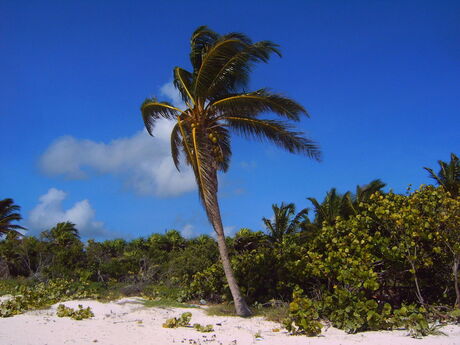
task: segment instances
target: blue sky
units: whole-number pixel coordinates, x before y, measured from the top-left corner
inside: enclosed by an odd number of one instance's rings
[[[262,230],[261,217],[270,217],[272,203],[295,202],[298,208],[310,206],[306,198],[311,196],[321,199],[332,186],[343,192],[376,178],[383,179],[395,192],[404,192],[409,183],[415,186],[430,182],[422,166],[437,167],[436,160],[448,160],[450,152],[459,153],[460,65],[460,3],[455,1],[154,1],[19,1],[2,0],[0,4],[0,142],[2,149],[2,167],[0,171],[0,198],[12,197],[22,208],[24,223],[35,234],[59,221],[70,220],[76,223],[84,237],[106,238],[119,236],[130,238],[176,228],[188,236],[212,232],[198,199],[190,171],[177,176],[169,160],[168,123],[160,124],[155,139],[148,138],[143,131],[139,107],[145,97],[155,95],[174,102],[175,94],[170,85],[173,66],[189,69],[188,52],[190,35],[198,25],[207,25],[219,33],[243,32],[254,40],[270,40],[280,45],[283,56],[256,67],[251,80],[251,88],[268,87],[295,99],[307,108],[312,116],[298,126],[321,145],[324,158],[321,163],[280,151],[272,146],[248,141],[235,137],[231,170],[220,178],[220,196],[223,219],[229,233],[243,227]]]

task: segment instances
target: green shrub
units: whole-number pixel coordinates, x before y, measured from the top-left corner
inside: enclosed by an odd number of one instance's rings
[[[94,317],[94,315],[90,308],[90,307],[85,308],[84,309],[82,305],[78,305],[78,310],[75,310],[72,308],[67,307],[63,304],[59,304],[58,308],[57,309],[57,313],[56,313],[58,317],[69,317],[75,320],[81,320],[89,318]]]
[[[392,321],[395,327],[402,327],[408,330],[411,337],[416,338],[420,338],[432,334],[439,334],[442,333],[438,331],[438,326],[434,325],[430,325],[428,321],[429,316],[427,310],[423,307],[418,307],[415,305],[402,305],[400,309],[396,309],[393,316]]]
[[[166,322],[161,325],[165,328],[189,327],[192,315],[192,313],[188,312],[182,314],[179,318],[174,317],[166,320]],[[212,325],[206,325],[206,326],[196,323],[194,325],[193,323],[193,328],[200,332],[204,332],[205,333],[209,332],[213,332],[214,330]]]
[[[215,302],[220,302],[224,299],[228,299],[230,292],[225,282],[225,278],[222,266],[220,263],[216,263],[201,272],[195,274],[188,288],[185,289],[186,297],[190,299],[194,298],[201,299],[203,298]]]
[[[302,295],[303,290],[297,289],[293,295],[293,300],[290,305],[288,318],[284,322],[286,329],[293,334],[305,334],[309,336],[315,336],[321,333],[321,327],[320,318],[329,320],[333,326],[350,333],[372,330],[389,330],[397,328],[403,328],[408,330],[411,337],[418,338],[432,334],[440,334],[436,325],[430,325],[429,321],[430,317],[426,309],[415,305],[403,305],[398,309],[393,309],[388,303],[378,304],[374,299],[366,299],[362,294],[353,294],[343,289],[338,289],[332,294],[324,297],[319,301],[314,301]]]
[[[165,328],[172,328],[185,327],[190,326],[190,322],[192,315],[190,312],[187,312],[182,314],[179,318],[174,317],[166,320],[166,322],[161,325]]]
[[[284,325],[289,332],[293,334],[305,334],[308,336],[316,336],[321,333],[322,325],[319,321],[319,315],[317,311],[317,305],[310,299],[302,296],[303,291],[300,289],[296,289],[293,294],[293,300],[290,304],[289,309],[289,317],[284,321]]]
[[[209,324],[205,326],[204,326],[200,324],[196,323],[192,325],[197,331],[205,333],[211,332],[215,331],[214,330],[213,326]]]
[[[333,326],[344,330],[348,333],[353,333],[370,330],[376,330],[389,329],[393,326],[386,320],[390,317],[392,308],[388,303],[379,304],[373,299],[367,299],[362,292],[351,292],[345,289],[336,288],[333,293],[326,296],[321,301],[320,306],[322,317],[326,318],[331,322]]]
[[[90,283],[70,281],[62,279],[55,279],[45,283],[40,283],[33,286],[27,286],[21,285],[17,287],[14,297],[0,304],[0,317],[8,317],[22,313],[26,311],[31,310],[48,307],[57,302],[66,300],[84,298],[96,298],[97,296],[96,292]]]

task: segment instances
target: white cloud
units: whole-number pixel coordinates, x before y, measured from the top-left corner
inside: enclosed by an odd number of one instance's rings
[[[170,99],[173,105],[181,109],[185,109],[185,105],[179,93],[175,87],[174,86],[172,82],[171,82],[164,84],[160,89],[160,93]]]
[[[227,237],[231,237],[235,235],[238,230],[236,226],[224,226],[224,235]],[[217,235],[215,231],[213,230],[211,233],[211,237],[214,237],[212,238],[217,239]]]
[[[195,231],[194,232],[195,227],[194,226],[190,224],[186,224],[180,231],[181,234],[184,238],[189,239],[190,239],[196,236]]]
[[[54,227],[57,223],[68,221],[74,223],[79,231],[82,238],[111,237],[112,233],[105,228],[103,223],[95,219],[95,212],[87,199],[75,203],[71,208],[64,210],[61,203],[66,199],[67,195],[64,191],[52,188],[48,192],[40,197],[38,205],[30,212],[28,220],[29,228],[36,231],[42,231]]]
[[[224,226],[224,232],[225,236],[226,236],[230,237],[235,235],[237,231],[237,230],[236,226]]]
[[[142,195],[155,195],[161,197],[175,196],[196,189],[196,183],[191,169],[183,167],[180,174],[173,164],[170,151],[170,135],[173,125],[171,121],[163,120],[158,121],[154,130],[154,138],[150,137],[144,129],[130,137],[117,139],[108,143],[98,142],[66,136],[59,138],[49,146],[40,159],[39,166],[46,175],[61,175],[71,179],[80,179],[87,178],[92,174],[112,174],[122,179],[125,185]],[[171,99],[175,105],[180,106],[180,98],[170,82],[162,87],[161,93]]]

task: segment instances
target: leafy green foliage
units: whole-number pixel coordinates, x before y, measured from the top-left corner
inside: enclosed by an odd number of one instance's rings
[[[301,296],[303,290],[296,290],[293,295],[293,300],[290,304],[289,309],[289,317],[284,321],[284,325],[289,332],[293,334],[305,334],[308,336],[315,336],[321,334],[322,325],[319,321],[319,315],[317,311],[317,307],[313,301],[308,298]]]
[[[333,220],[319,224],[304,222],[298,223],[294,231],[283,231],[282,239],[276,240],[262,232],[243,228],[234,236],[226,239],[231,259],[231,263],[245,299],[253,304],[253,311],[263,313],[266,307],[278,301],[293,301],[289,308],[274,309],[276,321],[285,320],[286,327],[293,333],[315,335],[320,331],[322,319],[350,333],[369,330],[405,328],[415,337],[437,333],[436,320],[458,322],[460,249],[460,198],[455,198],[442,187],[426,186],[401,194],[376,192],[369,195],[367,191],[382,186],[377,180],[374,187],[358,187],[355,195],[348,192],[354,211],[345,215],[338,214]],[[176,230],[130,241],[121,240],[81,243],[75,230],[69,224],[55,227],[40,238],[9,236],[0,241],[0,256],[13,277],[29,277],[25,279],[0,281],[0,293],[14,295],[0,306],[0,315],[4,317],[17,314],[26,310],[45,307],[65,299],[99,295],[116,299],[124,294],[143,296],[153,306],[163,305],[184,306],[178,302],[204,299],[209,302],[231,301],[231,294],[218,258],[217,244],[207,235],[190,240],[184,239]],[[211,312],[223,314],[218,307],[210,307]],[[446,305],[457,306],[454,310],[446,309]],[[290,212],[287,225],[295,214]],[[226,303],[227,309],[233,309],[234,305]],[[56,276],[66,279],[49,279]]]
[[[166,322],[162,324],[164,328],[169,328],[188,327],[190,326],[190,322],[192,317],[192,313],[188,312],[184,312],[180,317],[174,317],[166,320]],[[206,326],[196,323],[191,326],[198,331],[201,332],[205,333],[209,332],[213,332],[214,330],[212,325],[204,325]]]
[[[161,325],[165,328],[172,328],[185,327],[190,326],[190,322],[192,315],[192,313],[188,312],[184,312],[186,313],[181,314],[181,316],[177,318],[175,317],[165,320],[167,321]]]
[[[270,241],[275,242],[282,242],[285,235],[292,234],[296,232],[300,229],[300,224],[308,219],[307,215],[308,213],[308,209],[304,209],[297,213],[296,214],[296,209],[293,203],[286,204],[281,202],[281,205],[274,204],[272,205],[273,215],[273,219],[262,218],[263,221],[268,232]]]
[[[459,323],[460,323],[460,309],[457,308],[453,310],[449,313],[449,316],[454,322]]]
[[[347,290],[337,288],[333,293],[323,298],[319,305],[320,310],[322,317],[326,318],[336,327],[344,330],[348,333],[355,333],[361,331],[373,330],[390,329],[391,325],[389,324],[388,319],[391,315],[392,307],[387,303],[379,305],[374,299],[366,299],[362,293],[354,294]]]
[[[229,292],[228,289],[225,289],[225,285],[224,274],[223,269],[220,264],[214,264],[209,267],[205,269],[201,272],[197,272],[193,277],[193,279],[190,284],[186,291],[188,298],[197,298],[199,299],[206,298],[212,301],[220,301],[227,298]]]
[[[390,320],[398,327],[403,327],[408,330],[411,337],[418,338],[432,334],[436,334],[436,327],[430,326],[427,317],[427,310],[423,307],[418,307],[414,305],[402,305],[400,309],[395,310],[393,318]]]
[[[8,198],[6,199],[0,200],[0,236],[10,234],[16,236],[21,236],[20,232],[17,230],[25,230],[25,228],[19,225],[13,223],[21,220],[22,218],[19,212],[20,208],[18,205],[15,205],[13,199]]]
[[[214,331],[214,329],[212,325],[210,324],[204,326],[200,324],[196,323],[192,325],[197,331],[205,333],[212,332]]]
[[[58,304],[56,315],[59,317],[69,317],[75,320],[81,320],[89,318],[94,317],[94,315],[90,307],[83,308],[83,306],[82,305],[78,305],[78,309],[74,310],[73,308],[67,307],[63,304]]]
[[[437,175],[431,168],[423,168],[428,171],[430,177],[436,181],[438,185],[442,186],[453,198],[455,198],[460,195],[460,161],[457,155],[451,152],[451,158],[449,163],[439,160],[438,162],[440,169]]]
[[[307,297],[302,296],[302,290],[296,290],[293,295],[293,300],[290,305],[288,318],[284,322],[286,329],[293,334],[305,334],[309,336],[315,336],[320,334],[322,325],[318,320],[323,319],[329,320],[333,326],[344,330],[348,333],[353,333],[370,330],[389,330],[397,328],[404,328],[408,330],[411,337],[418,338],[432,334],[439,334],[436,326],[429,324],[429,316],[427,310],[423,307],[418,307],[414,305],[402,305],[401,308],[393,310],[391,306],[387,303],[379,305],[375,300],[369,299],[366,300],[363,296],[356,296],[352,295],[345,290],[338,291],[320,301],[313,301]]]
[[[15,295],[11,299],[7,300],[0,304],[0,317],[8,317],[22,313],[26,311],[48,307],[55,303],[65,300],[84,298],[96,298],[97,296],[95,290],[91,287],[89,283],[81,282],[69,281],[62,279],[55,279],[57,280],[52,280],[47,283],[40,283],[34,286],[28,286],[22,285],[18,286]]]

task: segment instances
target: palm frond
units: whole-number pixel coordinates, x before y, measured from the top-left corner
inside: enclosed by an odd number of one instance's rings
[[[360,202],[364,202],[368,201],[371,195],[377,192],[382,190],[386,185],[383,181],[379,179],[375,179],[370,182],[366,185],[362,186],[357,186],[356,191],[355,201],[359,204]]]
[[[274,234],[275,233],[275,229],[274,228],[271,220],[264,217],[263,216],[262,220],[264,223],[264,224],[269,232],[270,234]]]
[[[441,186],[453,196],[454,198],[460,195],[460,161],[458,157],[453,153],[451,153],[451,159],[449,163],[439,160],[438,162],[440,169],[437,175],[432,169],[425,167],[423,168],[429,173],[429,177],[435,180],[437,184]]]
[[[178,171],[180,171],[180,161],[181,143],[180,130],[179,125],[180,124],[176,123],[172,130],[170,139],[171,151],[171,155],[175,166]]]
[[[243,49],[232,56],[228,58],[226,62],[216,67],[213,78],[209,85],[207,92],[208,97],[213,98],[217,98],[232,92],[236,92],[242,88],[247,87],[249,80],[249,75],[254,64],[258,62],[267,62],[272,52],[281,56],[276,44],[269,41],[261,41],[247,46]]]
[[[264,112],[273,112],[292,121],[299,121],[301,113],[308,116],[307,111],[298,103],[290,99],[277,94],[274,94],[265,89],[261,89],[255,92],[233,95],[209,104],[208,107],[216,110],[214,111],[227,115],[237,115],[242,114],[249,117],[254,117]]]
[[[282,242],[286,235],[294,234],[300,230],[300,225],[301,221],[305,218],[308,212],[308,209],[304,209],[296,214],[296,209],[294,203],[285,204],[283,201],[279,207],[276,203],[272,205],[273,215],[273,219],[262,218],[268,232],[269,237],[272,242]]]
[[[252,44],[252,40],[246,35],[242,33],[236,32],[232,32],[222,36],[219,40],[219,41],[230,40],[236,39],[247,45],[251,45]]]
[[[320,160],[321,156],[320,150],[316,143],[304,136],[304,133],[293,131],[289,125],[280,121],[264,119],[257,119],[240,116],[226,116],[221,118],[226,121],[231,129],[246,137],[267,140],[284,149],[291,153],[296,153],[303,154],[313,159]]]
[[[186,70],[179,67],[174,67],[174,78],[173,82],[175,87],[179,90],[182,100],[187,104],[192,103],[192,106],[195,102],[195,101],[192,95],[192,85],[193,77],[192,73],[191,73]]]
[[[314,198],[307,198],[313,205],[315,209],[315,223],[320,226],[324,221],[329,225],[335,224],[336,218],[339,216],[343,218],[348,218],[353,212],[351,204],[352,201],[350,192],[348,192],[343,195],[339,194],[335,188],[331,188],[326,194],[324,200],[320,203]]]
[[[296,214],[291,223],[288,229],[287,233],[291,234],[297,231],[298,228],[301,222],[307,219],[309,210],[308,208],[304,208]],[[294,212],[295,214],[295,210],[294,208]]]
[[[353,197],[352,193],[349,191],[342,196],[341,195],[341,200],[339,200],[340,207],[339,211],[339,215],[343,218],[347,218],[354,214],[355,212],[355,206],[353,201]]]
[[[145,126],[150,135],[153,135],[153,129],[157,120],[161,118],[170,119],[175,119],[182,111],[167,102],[159,102],[154,98],[147,98],[141,106],[141,110],[144,123]]]
[[[236,38],[231,39],[222,39],[218,41],[212,46],[209,49],[203,57],[203,60],[200,67],[196,72],[196,76],[194,82],[194,95],[197,97],[205,97],[209,88],[211,85],[215,77],[225,63],[235,55],[247,48],[247,44]]]
[[[439,176],[430,168],[424,167],[425,170],[429,173],[429,177],[435,180],[439,185],[443,185],[443,180],[442,182]]]
[[[17,222],[23,219],[19,213],[20,207],[17,205],[15,205],[13,199],[9,198],[5,198],[7,199],[0,200],[0,235],[4,234],[13,233],[17,233],[18,235],[22,235],[15,230],[26,230],[26,228],[16,224],[12,224],[12,222]]]
[[[315,213],[321,206],[321,205],[316,198],[310,197],[308,197],[307,200],[309,200],[313,205],[315,209]]]
[[[204,54],[208,47],[212,45],[215,41],[219,39],[220,35],[210,29],[206,26],[201,26],[196,29],[192,35],[191,40],[191,45],[190,60],[195,72],[201,67],[202,62],[202,58]]]

